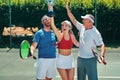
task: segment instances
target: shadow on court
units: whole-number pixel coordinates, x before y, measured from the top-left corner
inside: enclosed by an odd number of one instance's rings
[[[19,54],[19,49],[13,49],[15,48],[11,49],[8,53],[7,50],[9,49],[5,48],[1,48],[0,51],[0,80],[36,80],[35,77],[36,68],[34,66],[34,62],[35,64],[36,60],[30,59],[24,60],[20,59]],[[106,57],[107,65],[99,64],[98,62],[98,70],[99,80],[120,80],[120,72],[119,74],[120,68],[119,70],[120,66],[120,48],[114,48],[110,49],[107,49],[106,53]],[[72,51],[72,52],[74,56],[75,62],[75,80],[77,80],[76,77],[76,67],[77,53],[78,49],[76,48],[75,47]],[[61,80],[59,75],[58,73],[55,79],[52,80]],[[37,55],[37,49],[35,52],[35,55]]]

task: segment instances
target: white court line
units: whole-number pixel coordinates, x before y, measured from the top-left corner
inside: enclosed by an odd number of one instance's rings
[[[120,76],[98,76],[98,78],[107,78],[105,79],[109,78],[118,79],[120,78]],[[55,76],[58,78],[60,78],[60,76]],[[77,76],[74,77],[77,78]]]
[[[120,76],[99,76],[99,78],[112,78],[119,79],[120,77]]]

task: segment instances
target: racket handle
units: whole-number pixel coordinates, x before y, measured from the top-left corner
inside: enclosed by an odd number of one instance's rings
[[[101,62],[105,65],[107,64],[105,61]]]
[[[34,55],[33,58],[34,59],[36,60],[37,59]]]
[[[102,62],[105,66],[107,63],[106,61],[102,61]],[[103,59],[101,58],[100,56],[101,60]]]
[[[101,62],[104,64],[105,66],[107,63],[105,60]],[[101,56],[100,59],[102,60]]]
[[[29,56],[32,56],[35,61],[37,58],[31,54],[31,51],[29,47]]]

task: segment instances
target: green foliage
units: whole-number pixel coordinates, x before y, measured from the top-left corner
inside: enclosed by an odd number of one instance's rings
[[[98,5],[102,3],[103,4],[107,6],[105,7],[112,8],[120,8],[120,0],[70,0],[71,7],[77,7],[81,8],[79,7],[90,8],[95,6],[93,5],[95,2],[96,1]],[[27,3],[34,4],[42,3],[44,6],[45,4],[44,0],[10,0],[11,1],[11,5],[22,5],[20,6],[27,4]],[[55,6],[56,5],[58,5],[65,6],[66,0],[56,0]],[[4,3],[4,4],[9,5],[9,0],[4,0],[0,0],[0,5]]]
[[[98,4],[102,4],[106,5],[106,7],[110,9],[113,8],[119,8],[120,10],[120,0],[98,0]]]
[[[120,30],[120,10],[120,0],[74,0],[70,0],[70,8],[72,12],[76,18],[77,20],[81,22],[81,18],[80,17],[81,15],[85,15],[86,13],[95,14],[95,1],[96,1],[97,17],[97,27],[100,31],[105,40],[111,40],[111,41],[116,40],[120,40],[119,36]],[[41,26],[41,17],[45,14],[47,13],[47,6],[44,1],[45,0],[11,0],[12,18],[12,24],[19,25],[25,27],[29,26],[33,27],[37,26]],[[56,2],[54,8],[57,17],[55,17],[55,22],[58,28],[59,27],[60,29],[60,22],[62,22],[64,20],[69,19],[67,15],[67,13],[65,7],[66,0],[56,0]],[[0,0],[0,25],[1,31],[3,28],[5,26],[9,26],[9,0]],[[76,36],[77,36],[77,32],[79,32],[75,29],[77,28],[73,28],[73,32],[74,31]],[[1,32],[0,30],[0,34]],[[112,36],[112,39],[111,38]]]

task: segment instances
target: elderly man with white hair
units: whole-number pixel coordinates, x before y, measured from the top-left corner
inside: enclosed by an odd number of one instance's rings
[[[105,61],[105,46],[102,39],[101,35],[94,25],[93,26],[94,22],[94,16],[93,16],[90,14],[86,14],[85,16],[81,16],[83,24],[77,21],[74,16],[71,12],[69,8],[68,3],[69,0],[67,0],[66,7],[67,13],[70,19],[75,26],[79,31],[80,32],[79,37],[80,35],[79,41],[80,45],[78,53],[77,64],[77,80],[86,80],[86,75],[88,76],[88,80],[98,80],[97,67],[97,63],[93,53],[92,54],[92,49],[95,48],[97,48],[98,45],[100,47],[101,57],[102,61]]]

